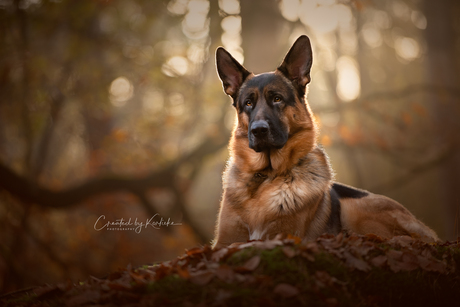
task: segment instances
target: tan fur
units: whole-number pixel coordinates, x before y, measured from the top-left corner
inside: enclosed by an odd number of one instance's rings
[[[285,120],[290,128],[290,134],[287,143],[280,150],[271,150],[269,154],[258,153],[249,148],[247,133],[247,119],[244,113],[241,113],[235,126],[230,144],[230,150],[231,156],[224,174],[224,192],[220,210],[214,247],[225,246],[234,242],[246,241],[250,239],[261,239],[272,238],[279,233],[288,233],[302,237],[315,238],[325,231],[327,220],[330,214],[329,197],[329,191],[332,180],[332,172],[329,166],[325,153],[316,146],[316,127],[306,105],[300,102],[294,107],[288,107],[285,113]]]
[[[360,199],[345,199],[341,200],[341,214],[342,226],[346,229],[361,234],[373,233],[385,238],[390,238],[394,236],[405,235],[411,236],[429,242],[431,242],[439,240],[435,232],[414,217],[407,209],[397,202],[387,197],[370,193],[368,196]]]
[[[338,232],[340,227],[338,221],[336,227],[329,224],[331,213],[331,189],[333,182],[333,173],[326,154],[316,143],[317,129],[310,109],[304,97],[295,96],[295,103],[286,104],[277,118],[287,129],[287,142],[279,149],[270,146],[266,151],[257,152],[250,148],[248,137],[249,117],[239,108],[245,108],[235,102],[238,116],[229,145],[230,157],[223,178],[223,195],[216,230],[213,248],[223,247],[235,242],[243,242],[250,240],[273,238],[280,233],[296,235],[311,241],[325,232]],[[361,198],[340,198],[341,213],[340,217],[342,229],[362,234],[372,233],[387,238],[397,235],[410,235],[430,242],[438,240],[436,233],[416,219],[408,210],[395,201],[383,196],[369,193]],[[299,64],[296,56],[310,65],[308,56],[309,40],[304,35],[296,41],[282,64],[274,73],[279,80],[286,81],[288,91],[295,93],[309,81],[309,66]],[[223,49],[217,49],[218,72],[223,82],[225,92],[236,99],[238,86],[245,90],[246,82],[256,77],[241,66]],[[278,85],[270,82],[261,89],[247,86],[246,90],[257,91],[263,105],[267,93]],[[263,107],[259,107],[251,116],[258,120],[263,117]],[[301,76],[296,76],[300,69],[306,69]]]
[[[279,233],[292,234],[310,240],[314,239],[326,231],[331,208],[330,203],[329,191],[333,181],[333,177],[326,154],[316,144],[316,126],[313,122],[310,110],[306,104],[299,103],[295,107],[288,107],[285,113],[285,119],[290,128],[289,138],[285,146],[278,150],[271,150],[269,155],[256,152],[249,148],[247,133],[247,116],[242,112],[235,126],[229,148],[231,156],[224,174],[224,192],[219,215],[213,247],[218,248],[237,242],[244,242],[251,240],[272,238]],[[408,210],[395,201],[386,197],[369,193],[369,196],[359,199],[341,199],[341,220],[343,229],[361,234],[373,233],[387,239],[397,235],[410,235],[430,242],[438,240],[435,233],[412,215]],[[284,206],[281,211],[279,205]]]

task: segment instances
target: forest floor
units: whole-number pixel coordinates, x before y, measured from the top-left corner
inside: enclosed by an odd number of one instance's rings
[[[54,285],[48,285],[1,296],[0,305],[5,306],[204,306],[452,306],[460,301],[460,245],[459,241],[434,244],[428,244],[410,237],[403,236],[385,240],[373,235],[360,236],[341,233],[337,236],[324,235],[313,242],[302,243],[297,237],[279,237],[273,240],[248,242],[213,251],[208,245],[187,250],[185,254],[171,261],[135,268],[129,266],[101,279],[93,277],[78,283],[67,282]]]

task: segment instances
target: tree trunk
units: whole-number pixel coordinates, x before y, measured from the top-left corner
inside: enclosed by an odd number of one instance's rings
[[[289,34],[287,22],[282,16],[275,0],[255,0],[251,1],[241,1],[242,33],[243,40],[242,45],[244,51],[245,67],[256,74],[269,71],[273,71],[281,62],[289,47]]]
[[[460,195],[457,190],[460,182],[460,168],[459,137],[460,125],[458,120],[460,113],[460,102],[458,97],[447,92],[438,92],[430,95],[433,107],[432,111],[439,137],[434,140],[435,145],[440,147],[453,146],[455,154],[450,157],[440,168],[439,190],[441,194],[440,200],[443,206],[445,217],[445,237],[450,241],[460,236]],[[459,79],[460,75],[460,62],[458,56],[460,52],[456,46],[458,35],[455,30],[455,23],[458,23],[458,13],[460,9],[460,3],[456,0],[442,0],[438,1],[424,0],[424,11],[427,21],[426,37],[428,49],[428,79],[431,84],[443,86],[448,89],[458,89],[460,85]]]

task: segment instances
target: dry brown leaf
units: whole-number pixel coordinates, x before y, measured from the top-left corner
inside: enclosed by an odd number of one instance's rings
[[[316,261],[315,260],[315,259],[314,255],[311,254],[307,252],[303,252],[302,251],[301,256],[312,262]]]
[[[308,251],[310,251],[315,254],[319,252],[319,248],[317,243],[315,242],[308,242],[304,245],[304,249]]]
[[[222,248],[213,253],[211,257],[211,260],[217,262],[221,261],[222,259],[226,257],[229,251],[229,249],[227,248]]]
[[[375,243],[368,241],[366,241],[361,244],[356,246],[352,246],[351,249],[357,254],[361,256],[366,256],[371,250],[375,249],[376,246]]]
[[[230,282],[234,280],[234,276],[235,274],[233,270],[227,265],[222,265],[215,271],[215,275],[220,279],[227,282]]]
[[[343,254],[344,257],[347,265],[351,268],[366,272],[370,270],[371,268],[368,263],[363,260],[356,257],[349,252],[347,251],[346,250]]]
[[[70,298],[66,301],[66,306],[71,306],[69,307],[77,306],[86,305],[89,303],[96,303],[101,297],[101,295],[99,291],[94,290],[90,290],[79,294]]]
[[[386,252],[386,254],[389,260],[390,259],[394,259],[398,260],[402,258],[403,252],[401,251],[399,251],[391,249]]]
[[[329,281],[331,278],[330,274],[325,271],[317,270],[319,271],[315,271],[315,276],[318,280],[322,281],[326,281],[324,282],[329,283]]]
[[[286,298],[289,298],[295,296],[299,294],[299,290],[295,287],[289,284],[285,283],[279,283],[274,289],[274,293],[282,296]]]
[[[366,234],[366,238],[370,241],[377,243],[381,243],[385,241],[384,239],[379,236],[378,236],[374,234],[370,233],[371,234]]]
[[[290,234],[288,234],[285,240],[288,241],[293,241],[294,244],[299,244],[303,241],[302,240],[300,237],[294,236]]]
[[[409,236],[395,236],[388,241],[388,243],[393,245],[394,244],[398,245],[402,247],[407,247],[411,246],[412,243],[414,243],[415,239]]]
[[[195,284],[203,286],[204,285],[208,284],[213,278],[215,274],[211,271],[200,271],[196,272],[190,273],[190,281]]]
[[[383,267],[384,265],[387,261],[387,256],[383,255],[379,255],[371,259],[370,261],[372,264],[373,265],[377,267]]]
[[[190,278],[190,274],[187,268],[185,268],[177,267],[176,270],[177,270],[177,274],[182,278],[184,279],[188,279]]]
[[[428,262],[429,263],[422,268],[428,271],[431,271],[441,273],[446,273],[447,271],[447,264],[438,260],[434,259],[432,259]]]
[[[326,250],[333,250],[338,248],[342,246],[342,242],[337,242],[334,236],[330,237],[325,237],[320,239],[319,242]]]
[[[252,272],[253,271],[257,268],[259,264],[261,259],[260,256],[257,255],[255,256],[246,261],[244,265],[236,268],[235,271],[242,273],[248,272]]]
[[[186,250],[187,257],[188,256],[195,256],[197,254],[201,254],[203,251],[203,249],[199,247],[195,247],[189,250]]]
[[[320,287],[328,286],[332,286],[335,284],[344,285],[347,283],[338,280],[337,278],[330,276],[330,274],[325,271],[316,271],[315,274],[315,278],[316,284]]]
[[[267,240],[265,241],[255,241],[253,246],[260,249],[267,250],[271,250],[278,246],[282,246],[283,244],[284,243],[280,240]]]
[[[409,271],[419,268],[419,263],[418,259],[416,255],[410,252],[403,252],[402,258],[401,259],[404,264],[404,270]]]
[[[411,253],[399,251],[391,250],[390,249],[387,253],[388,260],[387,262],[391,270],[396,273],[402,271],[410,271],[418,268],[419,267],[419,263],[418,258]]]
[[[293,258],[296,254],[296,250],[293,248],[288,246],[284,246],[283,248],[282,246],[282,250],[285,255],[289,258]]]
[[[168,275],[171,271],[171,267],[169,265],[161,264],[160,265],[153,268],[155,273],[155,279],[158,280],[163,278]]]

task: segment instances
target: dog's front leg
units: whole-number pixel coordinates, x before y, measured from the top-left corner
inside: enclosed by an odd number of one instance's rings
[[[242,220],[234,208],[229,204],[224,201],[221,205],[219,216],[216,229],[216,236],[213,243],[213,249],[224,247],[236,242],[244,242],[248,241],[249,237],[249,232],[247,227]]]

